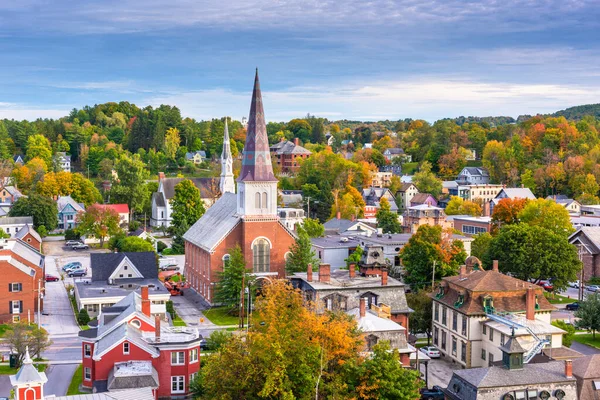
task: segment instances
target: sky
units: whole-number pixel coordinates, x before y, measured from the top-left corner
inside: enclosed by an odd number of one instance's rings
[[[131,101],[139,106],[167,104],[179,107],[183,116],[201,120],[229,116],[238,120],[248,115],[255,68],[259,71],[267,121],[282,121],[310,114],[331,119],[372,120],[420,118],[432,121],[445,117],[531,114],[546,113],[581,104],[600,103],[600,3],[596,0],[259,0],[82,0],[75,2],[63,0],[0,0],[0,118],[19,119],[56,118],[67,115],[71,109],[112,101]]]

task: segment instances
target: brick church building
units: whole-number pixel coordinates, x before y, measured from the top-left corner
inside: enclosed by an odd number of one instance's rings
[[[295,239],[295,235],[280,222],[277,212],[277,189],[278,181],[273,173],[260,86],[257,72],[255,79],[248,124],[241,171],[237,181],[237,194],[233,182],[231,156],[228,139],[224,141],[222,160],[221,189],[222,195],[192,227],[184,234],[185,246],[185,267],[188,283],[210,303],[213,302],[215,284],[218,280],[218,276],[229,257],[229,252],[238,244],[241,248],[247,264],[258,278],[285,277],[285,259],[290,247]]]

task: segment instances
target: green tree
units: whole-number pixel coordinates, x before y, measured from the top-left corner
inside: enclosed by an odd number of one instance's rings
[[[77,321],[78,319],[78,324],[81,326],[85,326],[90,322],[90,318],[88,313],[86,309],[84,308],[83,308],[79,311]]]
[[[409,323],[410,329],[413,334],[424,333],[427,335],[428,343],[430,345],[432,321],[432,299],[429,292],[424,289],[415,292],[407,293],[406,296],[407,304],[414,312],[409,315]]]
[[[324,225],[320,223],[318,219],[307,218],[302,222],[302,227],[307,234],[311,238],[323,237],[325,234],[325,230]]]
[[[437,199],[442,192],[442,181],[436,177],[432,170],[432,166],[429,162],[425,161],[421,165],[419,172],[415,173],[412,181],[421,193],[429,193]]]
[[[569,282],[577,279],[577,275],[581,268],[581,262],[579,261],[576,247],[568,242],[568,238],[564,235],[551,231],[540,226],[532,226],[525,223],[519,223],[502,227],[497,236],[493,238],[489,248],[489,259],[498,260],[500,268],[503,272],[510,272],[517,278],[525,281],[546,279],[552,277],[555,290],[560,290],[566,288]]]
[[[595,338],[596,331],[600,330],[600,294],[596,293],[588,295],[580,304],[579,309],[575,312],[575,316],[577,319],[576,326],[581,329],[585,329],[592,332],[594,340]]]
[[[8,235],[1,227],[0,230],[0,239],[10,238],[11,237],[9,233]]]
[[[402,232],[402,227],[398,219],[398,215],[394,212],[391,211],[390,203],[386,198],[382,197],[380,201],[380,208],[378,209],[376,214],[377,226],[382,229],[383,233],[398,233]]]
[[[308,233],[300,225],[297,229],[297,238],[290,248],[290,253],[286,260],[286,271],[289,276],[296,272],[306,272],[308,264],[312,264],[314,270],[318,266],[319,260],[316,256],[316,254],[312,248],[312,244]]]
[[[347,268],[349,268],[350,264],[358,264],[361,258],[364,251],[360,246],[361,245],[357,245],[356,249],[344,260],[346,263]]]
[[[185,241],[183,237],[188,230],[190,226],[184,221],[178,225],[171,226],[171,230],[173,234],[173,239],[171,249],[174,254],[185,254]]]
[[[164,146],[164,150],[165,154],[170,160],[174,160],[178,149],[180,145],[180,134],[178,128],[169,128],[166,133]]]
[[[118,249],[122,252],[154,252],[154,246],[150,242],[139,237],[133,236],[129,236],[123,238],[119,243],[120,249]]]
[[[576,328],[571,324],[569,324],[562,320],[555,320],[550,323],[554,326],[565,331],[567,333],[562,336],[562,345],[566,347],[571,347],[572,342],[576,332]]]
[[[142,210],[148,196],[146,181],[149,175],[144,163],[137,154],[130,156],[124,154],[117,162],[115,167],[118,178],[118,182],[113,187],[111,191],[111,197],[112,201],[128,204],[132,215],[136,210]]]
[[[241,249],[238,244],[237,246],[229,250],[229,261],[224,261],[223,270],[218,273],[219,280],[216,285],[215,296],[215,301],[228,307],[234,310],[239,308],[241,300],[240,296],[243,288],[251,285],[253,279],[251,274],[252,270],[246,267],[246,263]]]
[[[36,231],[37,231],[40,237],[43,238],[47,237],[48,233],[47,230],[44,225],[42,225],[38,227]]]
[[[30,160],[36,157],[41,159],[45,162],[48,169],[52,169],[52,150],[50,142],[47,138],[42,135],[37,134],[30,136],[27,140],[27,148],[26,157]]]
[[[85,212],[79,213],[76,218],[78,224],[75,229],[79,235],[91,236],[100,240],[100,247],[103,247],[105,238],[112,236],[119,232],[121,229],[119,225],[120,219],[119,215],[114,209],[98,204],[93,204],[86,208]]]
[[[200,190],[195,186],[191,180],[185,179],[178,183],[174,188],[174,195],[171,201],[172,209],[172,226],[179,226],[185,223],[188,227],[193,225],[205,212],[204,204],[201,198]]]
[[[33,224],[35,229],[43,225],[47,230],[51,231],[57,228],[58,224],[58,210],[56,204],[52,199],[35,194],[31,194],[27,197],[20,197],[13,205],[9,213],[10,217],[19,216],[31,216],[33,219]]]
[[[17,368],[21,366],[27,349],[28,347],[30,353],[34,358],[38,358],[44,350],[48,348],[52,343],[48,336],[48,334],[43,328],[39,328],[34,324],[28,324],[24,322],[20,322],[18,323],[10,324],[4,336],[4,341],[9,347],[12,353],[17,354]]]
[[[389,342],[383,341],[374,346],[373,351],[373,355],[365,360],[361,367],[362,373],[360,374],[357,392],[359,399],[404,399],[408,400],[421,398],[419,389],[422,387],[419,371],[404,368],[400,362],[399,358],[399,354],[397,350],[391,350]]]
[[[477,257],[484,265],[488,265],[487,262],[488,258],[488,254],[491,243],[493,239],[490,233],[484,232],[474,236],[471,245],[471,255]]]
[[[561,205],[551,200],[541,199],[530,200],[518,214],[519,220],[530,225],[545,228],[553,232],[562,234],[567,236],[574,231],[568,211]]]

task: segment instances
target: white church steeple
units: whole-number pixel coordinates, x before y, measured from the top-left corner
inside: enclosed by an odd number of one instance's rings
[[[227,192],[234,193],[236,192],[233,171],[232,167],[233,161],[231,153],[227,118],[226,116],[225,121],[224,135],[223,148],[221,159],[222,169],[220,179],[220,190],[222,194]]]

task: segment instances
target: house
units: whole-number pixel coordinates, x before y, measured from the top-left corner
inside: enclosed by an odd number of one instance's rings
[[[54,156],[53,160],[55,165],[55,169],[58,171],[71,172],[71,155],[68,155],[64,152],[57,152]]]
[[[443,389],[446,399],[451,400],[543,399],[584,399],[578,396],[578,382],[574,376],[573,369],[573,364],[571,360],[526,364],[524,357],[526,351],[512,334],[505,345],[501,346],[502,361],[501,365],[482,368],[455,370],[447,388]],[[596,399],[593,393],[589,399]],[[591,381],[589,387],[593,386]]]
[[[459,174],[456,180],[456,182],[460,185],[486,184],[490,183],[490,176],[488,170],[484,168],[480,167],[465,167]]]
[[[505,198],[516,199],[528,199],[532,200],[536,198],[529,188],[502,188],[494,198],[487,203],[488,205],[484,211],[484,215],[491,216],[493,213],[494,206],[497,205],[500,200]]]
[[[365,203],[364,218],[375,218],[376,214],[380,207],[380,203],[382,198],[386,198],[389,202],[391,211],[397,213],[398,211],[398,207],[396,204],[394,196],[389,189],[385,188],[370,187],[362,190],[362,196]]]
[[[547,200],[551,200],[565,207],[570,214],[581,214],[581,205],[579,202],[564,195],[553,195],[546,198]]]
[[[583,266],[580,279],[583,283],[591,278],[600,276],[600,227],[582,227],[569,236],[569,243],[578,247]]]
[[[557,309],[544,297],[544,288],[500,273],[498,267],[498,262],[494,260],[492,270],[483,270],[481,261],[475,257],[469,257],[461,268],[459,275],[444,278],[432,296],[433,302],[433,342],[448,359],[466,368],[481,367],[491,365],[502,358],[501,346],[505,345],[508,338],[513,335],[526,352],[524,362],[527,363],[545,347],[555,350],[562,350],[562,336],[565,332],[551,324],[551,312]]]
[[[446,195],[449,194],[453,193],[457,193],[458,183],[455,181],[442,181],[442,194]]]
[[[418,189],[416,187],[413,183],[403,183],[401,187],[396,194],[396,200],[399,210],[405,210],[410,204],[411,206],[411,201],[415,195],[419,193]]]
[[[258,74],[256,74],[241,169],[237,182],[237,193],[225,192],[184,235],[185,245],[185,266],[188,282],[207,302],[212,303],[214,299],[214,286],[219,279],[219,275],[230,256],[228,251],[239,245],[249,268],[259,280],[266,280],[285,277],[285,260],[290,247],[295,241],[296,235],[281,223],[277,210],[278,181],[273,173]]]
[[[351,264],[348,270],[332,270],[328,264],[320,264],[317,272],[313,272],[311,265],[306,272],[294,273],[290,278],[292,286],[302,291],[306,299],[316,303],[318,312],[333,311],[343,311],[353,315],[368,333],[366,337],[367,350],[370,350],[379,340],[390,340],[391,344],[399,351],[402,364],[408,366],[411,350],[408,346],[409,316],[412,311],[407,304],[405,294],[405,284],[389,276],[381,250],[373,248],[370,252],[363,256],[357,272],[355,264]],[[384,318],[388,321],[382,321],[373,317]],[[389,324],[393,322],[400,326]]]
[[[463,200],[474,201],[484,204],[495,198],[504,187],[503,185],[489,184],[457,185],[455,187],[449,188],[448,193],[451,196],[457,196],[463,199]]]
[[[285,140],[283,140],[271,146],[270,149],[271,155],[276,159],[276,164],[280,169],[282,173],[287,174],[294,173],[299,169],[300,163],[299,161],[307,158],[313,153],[299,145],[299,139],[295,137],[293,142]]]
[[[196,328],[174,327],[167,324],[163,316],[153,314],[149,292],[153,289],[142,285],[140,294],[132,292],[111,307],[106,307],[98,318],[98,327],[79,332],[82,342],[82,386],[95,393],[110,393],[125,389],[148,387],[152,389],[156,398],[187,398],[190,382],[197,376],[200,366],[200,342],[202,337]]]
[[[203,161],[207,159],[207,156],[205,151],[197,151],[193,152],[186,152],[185,157],[188,162],[192,162],[193,164],[198,165],[202,163]]]
[[[3,282],[0,283],[4,289],[8,288],[4,296],[5,301],[0,302],[0,323],[18,322],[22,321],[33,322],[38,308],[38,300],[39,290],[45,287],[45,258],[39,251],[25,242],[18,239],[0,239],[0,266]]]
[[[284,207],[288,207],[297,208],[302,206],[303,204],[302,190],[279,190],[279,197],[283,206]]]
[[[411,207],[422,205],[437,206],[438,203],[436,199],[431,194],[427,193],[422,193],[416,192],[410,200],[409,205]]]
[[[491,217],[479,217],[467,215],[456,215],[454,216],[447,216],[447,220],[451,220],[454,229],[460,232],[465,235],[469,236],[473,236],[481,233],[490,232],[491,230]]]
[[[85,213],[85,208],[83,203],[78,203],[69,196],[61,196],[56,200],[58,212],[58,230],[63,230],[74,229],[77,225],[76,217],[78,213]]]
[[[404,222],[405,232],[416,233],[420,225],[441,226],[443,228],[450,227],[446,220],[446,214],[442,208],[433,206],[426,204],[422,204],[417,206],[408,207],[404,213]]]
[[[577,399],[582,400],[597,400],[600,394],[600,354],[595,354],[573,360],[572,373],[577,381]]]
[[[278,208],[277,211],[279,215],[280,221],[285,227],[289,230],[295,231],[297,225],[302,225],[306,217],[303,209],[295,208]]]
[[[33,224],[33,217],[6,217],[4,218],[0,218],[0,229],[1,229],[13,239],[17,233],[26,226]]]
[[[90,264],[92,276],[90,281],[81,281],[75,282],[75,297],[78,309],[85,308],[91,318],[98,316],[106,307],[111,307],[133,292],[139,292],[142,287],[150,287],[149,296],[152,314],[164,317],[166,312],[166,303],[170,298],[170,294],[158,279],[158,267],[155,252],[124,252],[122,253],[91,253],[90,258]]]
[[[385,158],[388,162],[392,162],[393,160],[397,158],[401,158],[403,162],[407,162],[408,163],[412,162],[412,156],[408,154],[406,154],[402,148],[388,148],[382,153]]]
[[[363,222],[355,220],[342,219],[340,214],[338,211],[336,219],[335,217],[324,223],[324,226],[326,235],[338,235],[345,236],[364,235],[369,236],[377,232],[377,229]]]
[[[584,216],[600,216],[600,205],[581,205],[580,210],[581,208],[581,215]]]
[[[7,215],[14,203],[21,197],[24,195],[14,186],[10,185],[4,185],[0,187],[0,208],[2,211],[3,215]]]
[[[385,172],[379,171],[374,174],[373,173],[371,184],[372,187],[381,188],[389,187],[391,184],[391,179],[394,173],[390,172]]]
[[[175,186],[184,180],[189,179],[200,191],[202,200],[206,208],[210,207],[221,194],[219,184],[219,180],[215,178],[167,178],[161,171],[158,178],[159,186],[157,192],[153,193],[152,198],[152,215],[150,221],[150,225],[154,227],[169,227],[171,224],[172,207],[171,202],[175,193]]]
[[[13,157],[13,162],[17,165],[21,166],[25,164],[24,160],[24,156],[22,155],[16,155],[14,156]]]
[[[42,239],[40,235],[35,231],[32,224],[26,224],[25,226],[18,230],[14,237],[25,243],[26,243],[37,251],[41,253],[42,249]]]
[[[577,229],[584,227],[600,227],[600,216],[586,216],[574,215],[570,215],[570,219],[573,227]]]
[[[379,169],[380,172],[391,172],[393,175],[398,176],[402,176],[402,169],[401,165],[394,165],[388,164],[390,165],[382,165]]]
[[[99,207],[105,209],[109,209],[113,210],[118,214],[119,218],[119,223],[121,226],[125,226],[129,225],[130,219],[130,212],[128,204],[95,204]]]

